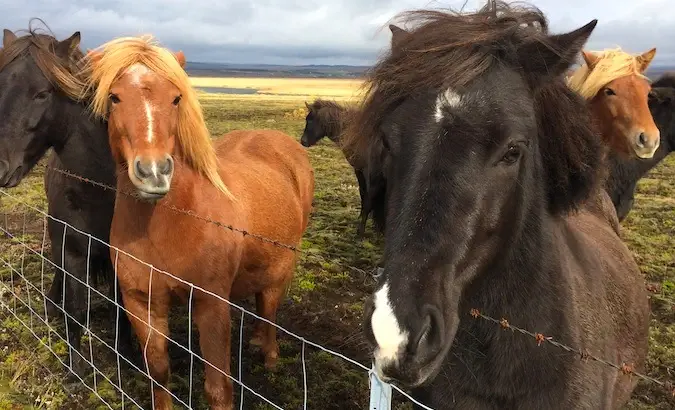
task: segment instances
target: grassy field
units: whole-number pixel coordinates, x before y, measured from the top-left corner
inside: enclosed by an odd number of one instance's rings
[[[314,97],[341,100],[350,100],[358,98],[361,81],[348,79],[332,79],[310,78],[305,79],[289,78],[244,78],[222,77],[190,77],[193,87],[213,89],[221,88],[257,90],[255,94],[241,94],[236,97],[251,98],[258,98],[262,96],[270,97],[277,100],[282,99],[293,99]]]
[[[292,287],[279,312],[278,323],[295,333],[367,365],[370,359],[361,331],[363,303],[373,288],[372,269],[380,255],[381,240],[368,229],[364,241],[356,240],[356,226],[359,209],[358,190],[353,172],[341,153],[329,140],[308,149],[316,178],[314,207],[309,228],[302,243],[302,252]],[[624,223],[624,236],[651,285],[652,319],[648,375],[661,380],[675,381],[675,156],[671,157],[640,183],[636,206]],[[0,310],[0,409],[105,409],[98,397],[64,372],[63,368],[49,351],[37,343],[35,337],[4,309]],[[297,85],[287,80],[281,85],[266,83],[268,88],[283,95],[250,96],[202,94],[202,101],[210,131],[217,136],[234,129],[261,128],[280,129],[298,139],[304,126],[304,100],[322,93],[347,95],[350,91],[321,91],[320,82],[300,80]],[[38,253],[42,252],[42,219],[16,200],[0,195],[0,225],[19,237],[0,241],[0,258],[10,262],[14,271],[1,264],[0,275],[5,287],[0,287],[0,300],[10,308],[16,303],[20,318],[31,325],[27,309],[9,295],[11,289],[40,314],[42,302],[33,289],[18,277],[19,271],[40,288],[42,267],[40,258],[23,249],[19,240]],[[305,351],[309,409],[366,409],[368,401],[367,374],[355,366],[310,346]],[[303,389],[302,344],[292,337],[280,334],[281,360],[276,373],[265,372],[260,355],[246,343],[251,333],[252,319],[245,319],[242,368],[244,384],[287,409],[302,409]],[[673,409],[675,401],[663,388],[641,382],[628,409]],[[173,346],[170,350],[172,366],[171,389],[183,400],[188,400],[190,357],[180,349]],[[45,209],[41,171],[37,168],[20,186],[9,191],[21,201]],[[145,408],[150,408],[148,384],[126,366],[122,366],[122,386]],[[97,367],[116,384],[118,379],[115,356],[95,339],[92,344]],[[109,320],[102,300],[92,300],[92,329],[109,343],[113,337],[107,328]],[[172,315],[171,336],[178,341],[187,343],[187,315],[185,307],[177,307]],[[66,358],[65,346],[55,333],[46,331],[34,318],[32,325],[36,334],[62,358]],[[115,409],[121,408],[121,402],[112,385],[97,374],[97,392]],[[195,364],[193,408],[205,409],[200,365]],[[254,80],[208,79],[210,87],[264,87]],[[237,374],[238,365],[239,315],[233,313],[233,373]],[[244,392],[245,409],[267,409],[272,408],[250,393]],[[47,268],[44,283],[50,283],[51,271]],[[289,96],[310,88],[305,96]],[[394,406],[398,410],[411,407],[398,403]],[[354,90],[350,82],[344,82],[346,89]],[[243,305],[251,310],[254,304],[247,302]]]

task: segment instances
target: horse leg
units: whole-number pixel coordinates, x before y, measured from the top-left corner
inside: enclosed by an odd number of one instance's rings
[[[87,288],[82,282],[86,283],[87,265],[87,259],[86,255],[82,255],[67,248],[64,257],[64,274],[65,290],[63,297],[64,309],[66,313],[67,337],[67,341],[69,345],[73,373],[74,372],[82,378],[84,375],[86,362],[81,352],[81,346],[82,326],[85,325],[86,313]]]
[[[153,380],[152,387],[154,402],[154,410],[169,410],[173,409],[171,396],[168,392],[168,385],[170,374],[167,340],[162,334],[168,336],[169,330],[168,322],[169,300],[160,290],[153,287],[150,314],[150,322],[148,327],[148,293],[139,298],[139,289],[129,289],[134,292],[121,291],[125,308],[129,311],[128,317],[135,331],[146,365],[148,373]],[[154,384],[159,384],[158,388]]]
[[[56,267],[54,269],[54,274],[52,282],[46,296],[46,316],[48,321],[60,314],[60,309],[57,307],[62,304],[63,275],[63,273],[60,268]],[[57,266],[61,266],[60,261]]]
[[[231,374],[230,368],[231,358],[231,333],[230,308],[226,301],[216,299],[209,295],[205,295],[195,300],[194,318],[199,331],[200,348],[205,361],[204,366],[205,380],[204,389],[211,410],[233,410],[233,387],[231,379],[226,376]]]
[[[276,327],[266,322],[258,321],[256,330],[259,338],[258,342],[261,347],[265,360],[265,368],[269,370],[274,370],[278,361],[279,355],[279,349],[276,337]],[[278,307],[285,292],[286,287],[284,283],[284,286],[276,288],[269,288],[256,295],[257,307],[257,312],[259,316],[273,323],[276,323],[276,315]],[[255,344],[252,339],[251,344]]]
[[[360,211],[359,219],[360,221],[357,230],[357,235],[360,239],[364,236],[367,219],[370,209],[366,181],[365,177],[361,170],[355,170],[355,172],[359,186],[359,191],[361,204]]]

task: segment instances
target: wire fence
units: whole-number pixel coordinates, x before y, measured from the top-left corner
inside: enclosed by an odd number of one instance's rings
[[[5,190],[0,188],[1,198],[12,201],[25,210],[18,219],[16,211],[10,219],[6,213],[0,232],[7,239],[0,250],[0,302],[4,311],[16,320],[42,348],[47,349],[71,375],[108,409],[154,408],[152,387],[164,390],[176,404],[192,409],[204,405],[204,399],[198,398],[196,387],[203,384],[198,380],[199,366],[203,369],[207,364],[229,379],[234,384],[239,408],[251,408],[254,403],[263,404],[264,408],[284,409],[273,397],[264,394],[246,382],[243,365],[248,359],[244,351],[245,321],[255,319],[271,325],[286,336],[285,345],[294,340],[300,347],[286,349],[297,352],[299,380],[291,384],[301,387],[301,396],[298,408],[306,409],[310,400],[309,371],[307,357],[310,349],[342,362],[339,367],[347,365],[362,376],[363,391],[370,391],[370,404],[363,403],[362,408],[368,405],[371,410],[391,409],[394,391],[406,400],[417,403],[399,388],[382,383],[374,373],[371,367],[312,341],[208,290],[188,282],[166,271],[157,268],[126,252],[113,246],[65,221],[58,219]],[[151,323],[149,319],[136,316],[118,301],[91,284],[89,268],[85,280],[51,261],[46,252],[49,248],[47,225],[48,219],[64,227],[63,241],[67,232],[79,234],[88,241],[88,257],[94,243],[105,245],[115,252],[114,265],[121,254],[146,266],[150,273],[149,285],[152,292],[152,275],[163,275],[180,283],[189,290],[187,309],[187,335],[181,340],[164,333]],[[190,361],[184,374],[173,374],[184,384],[177,389],[166,388],[149,374],[147,364],[140,365],[120,352],[118,344],[119,330],[117,322],[112,332],[97,327],[95,318],[111,307],[117,312],[116,319],[122,314],[130,315],[164,338]],[[233,333],[232,356],[236,358],[236,368],[230,375],[204,358],[193,341],[192,329],[193,317],[192,304],[195,290],[227,304],[234,311],[239,312],[239,317],[233,317]],[[86,319],[82,324],[65,307],[65,300],[51,300],[48,290],[50,270],[56,270],[85,287],[87,292]],[[84,329],[85,353],[76,349],[68,334],[66,317]],[[86,376],[79,374],[73,367],[74,354],[85,362],[89,370]],[[48,303],[58,308],[58,318],[48,316]],[[55,318],[66,324],[65,332],[57,326]],[[39,227],[26,222],[36,218],[41,221]],[[131,375],[140,376],[146,387],[138,388],[139,378]],[[105,385],[107,395],[101,394],[101,385]],[[417,402],[423,408],[429,408]]]
[[[0,231],[7,240],[0,244],[0,301],[3,311],[21,324],[21,331],[54,357],[90,394],[89,400],[110,409],[154,408],[152,388],[161,389],[171,396],[174,403],[191,409],[205,406],[202,378],[205,365],[215,369],[232,382],[239,408],[285,408],[279,404],[282,400],[287,408],[308,408],[312,402],[312,391],[323,389],[322,372],[347,369],[345,375],[359,374],[354,382],[371,395],[349,408],[391,409],[396,394],[404,402],[414,403],[422,409],[430,409],[415,400],[398,387],[380,381],[371,366],[312,341],[212,292],[156,267],[54,216],[1,188],[0,197],[14,202],[22,211],[6,215]],[[45,254],[48,249],[48,220],[63,226],[63,241],[67,232],[79,235],[87,241],[87,262],[93,244],[102,245],[114,251],[113,263],[116,271],[119,255],[123,255],[145,266],[149,273],[149,288],[152,293],[153,275],[162,275],[175,281],[188,289],[188,301],[183,317],[187,317],[183,330],[172,337],[154,326],[150,317],[138,317],[114,297],[101,291],[90,282],[89,262],[84,280],[56,263]],[[239,317],[232,315],[232,358],[236,357],[230,374],[205,359],[193,339],[193,298],[196,291],[227,304]],[[119,318],[121,314],[133,317],[167,340],[181,364],[172,377],[172,383],[165,387],[150,375],[147,365],[124,355],[119,348]],[[257,362],[244,352],[244,335],[248,327],[246,323],[253,320],[262,321],[274,327],[283,334],[281,357],[293,357],[284,364],[292,380],[271,377],[282,386],[270,389],[269,381],[256,372]],[[579,359],[615,369],[626,377],[636,377],[660,387],[675,397],[672,382],[658,380],[635,371],[630,363],[615,363],[557,342],[553,337],[518,327],[503,319],[498,320],[474,308],[467,316],[492,322],[523,336],[522,343],[549,344],[561,350],[578,354]],[[65,308],[65,300],[52,300],[46,289],[50,282],[50,269],[58,272],[84,286],[87,292],[86,317],[83,324]],[[178,212],[295,252],[302,252],[297,247],[200,217],[187,210],[173,208]],[[67,332],[69,320],[83,328],[85,347],[78,350]],[[53,169],[69,177],[114,191],[118,189],[64,171]],[[111,309],[115,312],[114,328],[102,325],[100,316]],[[88,371],[83,375],[74,369],[74,354],[86,364]],[[65,333],[55,317],[49,317],[48,305],[54,306],[66,327]],[[299,397],[291,397],[289,390],[300,391]],[[309,355],[320,356],[322,360],[308,360]],[[316,370],[311,368],[314,363],[321,363]],[[28,339],[18,336],[25,345]],[[352,405],[353,397],[345,398]],[[119,286],[115,275],[115,289]],[[314,407],[321,407],[321,403],[314,403]]]

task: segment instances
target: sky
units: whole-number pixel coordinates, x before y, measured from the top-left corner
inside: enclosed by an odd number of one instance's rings
[[[391,37],[387,25],[399,12],[422,8],[461,8],[466,2],[465,9],[474,10],[483,5],[485,0],[447,0],[443,2],[424,0],[333,0],[321,2],[304,0],[0,0],[0,26],[13,31],[27,29],[30,18],[40,17],[61,40],[80,30],[83,48],[92,48],[116,37],[151,33],[166,47],[184,52],[188,61],[224,63],[288,64],[294,65],[326,64],[371,65],[388,46]],[[587,49],[596,50],[619,46],[632,53],[642,53],[653,47],[658,48],[653,65],[666,65],[675,62],[675,13],[670,0],[530,0],[547,14],[552,32],[570,31],[596,18],[600,20],[587,45]]]

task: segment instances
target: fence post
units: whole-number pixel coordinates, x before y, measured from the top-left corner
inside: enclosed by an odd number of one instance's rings
[[[392,394],[392,389],[390,385],[380,380],[376,373],[373,365],[369,373],[370,387],[370,403],[369,410],[391,410]]]

